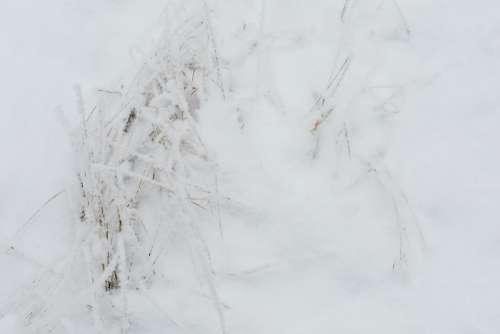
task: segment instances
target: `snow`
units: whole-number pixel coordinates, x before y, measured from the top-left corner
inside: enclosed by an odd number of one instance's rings
[[[260,334],[273,333],[498,333],[500,325],[498,194],[500,160],[495,152],[500,116],[498,109],[500,5],[493,1],[401,0],[362,1],[326,0],[140,1],[136,0],[66,1],[4,0],[0,6],[2,125],[0,129],[1,168],[0,173],[0,333],[222,333]],[[95,230],[79,221],[80,201],[76,176],[86,158],[75,146],[75,130],[81,125],[73,85],[82,86],[85,114],[96,105],[114,113],[124,103],[135,103],[149,77],[162,68],[153,62],[167,49],[176,65],[182,61],[183,34],[200,38],[190,40],[207,75],[192,85],[198,89],[199,106],[190,122],[165,126],[179,134],[176,143],[189,139],[204,162],[183,155],[181,147],[164,158],[140,146],[147,123],[169,119],[140,117],[132,137],[111,158],[87,162],[97,175],[123,174],[117,189],[128,189],[126,174],[150,182],[137,210],[123,215],[139,215],[144,225],[144,245],[130,246],[133,233],[129,229],[117,243],[116,263],[123,268],[136,261],[121,293],[107,295],[98,288],[114,268],[111,264],[103,274],[93,270],[102,248]],[[142,174],[119,159],[134,149],[169,166],[181,163],[183,167],[164,180]],[[94,137],[88,147],[100,153],[100,123],[91,117],[87,128]],[[158,95],[151,104],[165,109],[178,95]],[[152,263],[139,255],[142,246],[158,257]],[[127,116],[120,114],[107,129],[117,131]],[[167,185],[175,190],[173,198],[156,188]],[[203,21],[202,29],[188,31],[198,20]],[[194,206],[184,199],[201,196]],[[191,131],[195,131],[203,144],[197,145]],[[168,86],[169,93],[181,88]]]

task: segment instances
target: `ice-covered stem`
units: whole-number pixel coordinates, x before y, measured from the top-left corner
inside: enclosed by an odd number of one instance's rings
[[[81,207],[80,218],[83,224],[90,224],[94,232],[87,242],[91,260],[90,264],[97,277],[92,284],[103,292],[103,296],[125,295],[127,288],[146,288],[154,274],[158,259],[169,246],[169,240],[150,234],[148,227],[158,231],[160,223],[170,230],[196,230],[194,224],[197,207],[192,198],[201,196],[218,196],[218,188],[212,191],[203,190],[213,185],[197,185],[204,180],[213,180],[215,174],[197,130],[198,111],[203,100],[211,88],[220,88],[224,92],[212,27],[207,19],[210,12],[206,4],[198,8],[197,17],[178,21],[180,25],[166,29],[164,41],[140,70],[127,93],[119,96],[113,95],[115,103],[100,103],[94,113],[87,115],[81,102],[82,115],[79,182],[81,197]],[[205,278],[215,305],[221,328],[225,331],[224,317],[206,253],[203,247],[195,247],[196,256],[205,274]],[[188,219],[149,220],[145,207],[156,204],[155,209],[169,217],[183,216]],[[214,75],[217,87],[210,87]],[[201,21],[206,27],[197,27]],[[199,233],[196,238],[203,239]]]

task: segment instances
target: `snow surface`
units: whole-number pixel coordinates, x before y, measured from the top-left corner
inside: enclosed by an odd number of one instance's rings
[[[497,209],[500,160],[494,146],[498,143],[500,66],[500,5],[497,1],[433,0],[269,0],[145,1],[131,0],[49,1],[5,0],[0,5],[1,98],[2,102],[0,193],[0,333],[98,333],[85,270],[78,250],[81,230],[75,198],[75,150],[71,140],[72,127],[79,122],[73,84],[82,86],[86,112],[115,91],[124,92],[133,85],[136,74],[162,41],[161,30],[173,20],[201,16],[211,30],[210,55],[217,54],[220,79],[214,70],[197,114],[196,127],[215,172],[197,177],[217,194],[207,215],[201,209],[196,225],[210,256],[210,269],[193,254],[197,241],[186,245],[184,232],[176,227],[183,219],[156,231],[165,245],[150,282],[125,294],[127,323],[116,327],[119,333],[222,333],[285,333],[498,333],[500,329],[500,234]],[[169,221],[153,206],[144,221]],[[205,278],[210,276],[217,293],[213,295]]]

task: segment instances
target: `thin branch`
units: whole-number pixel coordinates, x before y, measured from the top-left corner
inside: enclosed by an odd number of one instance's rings
[[[210,16],[210,11],[207,2],[203,0],[203,3],[206,16],[207,24],[208,35],[211,46],[212,44],[212,49],[217,79],[217,83],[221,91],[222,96],[225,101],[226,98],[226,94],[225,90],[221,71],[220,60],[218,53],[217,44],[215,40],[211,17]]]
[[[53,195],[42,204],[25,222],[15,233],[13,237],[14,241],[18,236],[18,235],[26,229],[33,221],[44,208],[54,200],[62,194],[66,192],[66,190],[61,190]]]
[[[345,16],[347,12],[350,1],[351,0],[345,0],[344,3],[343,7],[341,11],[340,17],[341,21],[344,21]]]
[[[216,174],[215,176],[215,181],[216,201],[216,207],[218,223],[219,230],[221,238],[223,239],[224,237],[222,225],[222,220],[221,216],[220,203],[219,199],[220,199],[219,193],[218,178]]]
[[[115,95],[123,96],[123,94],[122,93],[118,91],[114,91],[105,89],[97,89],[97,92],[105,93]]]
[[[348,155],[349,159],[351,159],[351,147],[349,134],[346,122],[344,122],[344,135],[346,143]]]
[[[404,14],[399,5],[397,1],[395,0],[393,0],[393,4],[394,4],[402,20],[405,27],[405,30],[408,36],[411,34],[411,29],[410,31],[409,25]]]

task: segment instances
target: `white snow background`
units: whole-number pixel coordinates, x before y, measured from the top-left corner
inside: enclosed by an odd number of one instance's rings
[[[498,146],[500,67],[500,3],[490,0],[208,0],[204,1],[132,0],[1,0],[0,5],[0,333],[229,333],[233,334],[296,333],[356,333],[475,334],[500,332],[500,233],[498,205],[500,186]],[[197,113],[196,127],[212,168],[210,173],[192,177],[217,194],[194,222],[211,267],[205,270],[174,215],[162,216],[153,197],[143,219],[155,223],[159,251],[153,274],[139,288],[123,287],[122,300],[109,297],[110,309],[96,310],[80,250],[78,207],[74,196],[77,172],[72,134],[79,121],[75,84],[82,88],[85,113],[117,91],[124,95],[160,44],[184,42],[163,40],[162,30],[174,22],[199,16],[206,20],[208,53],[215,64]]]

